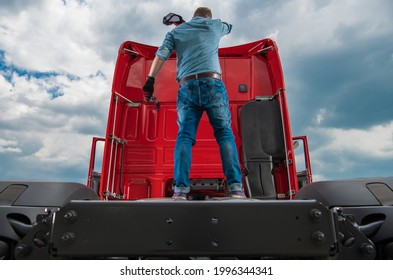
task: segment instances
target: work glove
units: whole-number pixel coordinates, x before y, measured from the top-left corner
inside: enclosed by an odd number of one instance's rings
[[[142,89],[144,93],[144,97],[146,102],[149,102],[153,95],[154,91],[154,86],[155,78],[150,76],[148,76],[145,84]]]

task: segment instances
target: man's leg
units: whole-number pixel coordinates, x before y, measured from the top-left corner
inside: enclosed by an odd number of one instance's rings
[[[189,184],[189,178],[192,156],[192,147],[196,142],[196,131],[203,112],[202,110],[193,104],[192,99],[193,96],[192,87],[182,86],[179,90],[177,107],[178,119],[177,121],[179,128],[174,154],[174,174],[175,186],[174,190],[175,194],[180,193],[187,193],[190,191]]]
[[[242,179],[242,175],[239,162],[237,149],[231,126],[231,118],[229,108],[227,95],[224,84],[221,82],[216,82],[210,93],[210,103],[207,112],[210,122],[214,130],[215,137],[220,149],[220,153],[224,174],[226,178],[228,186],[228,190],[230,193],[243,192]]]

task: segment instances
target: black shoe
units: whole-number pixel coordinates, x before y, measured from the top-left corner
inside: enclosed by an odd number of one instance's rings
[[[232,191],[230,192],[229,192],[227,196],[231,198],[240,199],[245,199],[247,198],[244,192],[242,191]]]
[[[173,200],[178,201],[187,200],[187,193],[179,192],[175,192],[172,197]]]

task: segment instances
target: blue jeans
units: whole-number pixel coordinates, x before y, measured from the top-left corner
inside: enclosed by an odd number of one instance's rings
[[[243,190],[242,183],[242,176],[238,158],[238,154],[231,126],[231,119],[226,89],[224,83],[219,80],[211,78],[201,78],[197,80],[191,80],[181,84],[178,92],[177,103],[178,124],[179,128],[174,154],[174,168],[175,192],[182,192],[187,193],[190,191],[189,184],[189,177],[192,155],[192,147],[196,142],[196,133],[201,117],[205,110],[214,131],[214,135],[219,146],[223,170],[228,186],[228,191],[234,191]]]

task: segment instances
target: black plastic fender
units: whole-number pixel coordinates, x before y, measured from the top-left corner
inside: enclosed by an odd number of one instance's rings
[[[61,182],[25,181],[0,181],[0,239],[1,243],[0,258],[5,258],[12,257],[12,254],[8,254],[7,250],[12,248],[12,245],[18,241],[26,235],[35,223],[38,215],[43,215],[47,213],[48,209],[58,209],[72,200],[99,200],[98,196],[94,191],[79,183]]]

